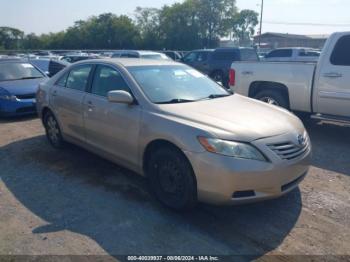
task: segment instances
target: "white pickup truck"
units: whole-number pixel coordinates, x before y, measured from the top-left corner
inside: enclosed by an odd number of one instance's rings
[[[313,63],[283,62],[234,62],[231,67],[230,72],[230,88],[236,93],[257,99],[275,105],[281,106],[290,110],[308,113],[314,118],[322,120],[330,120],[344,122],[350,122],[350,32],[333,33],[327,41],[317,64]]]

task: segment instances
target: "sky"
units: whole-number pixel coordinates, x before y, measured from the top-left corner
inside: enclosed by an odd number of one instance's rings
[[[0,26],[8,26],[17,28],[27,33],[33,32],[37,34],[61,31],[72,25],[75,21],[85,19],[93,15],[97,15],[107,12],[111,12],[119,15],[124,13],[132,17],[134,11],[137,6],[148,7],[160,7],[166,4],[169,5],[176,2],[183,2],[180,0],[54,0],[0,0]],[[329,34],[336,31],[350,31],[350,18],[349,14],[350,6],[350,0],[264,0],[263,32],[274,32],[296,34]],[[260,13],[261,0],[237,0],[237,5],[240,10],[245,9],[252,9]]]

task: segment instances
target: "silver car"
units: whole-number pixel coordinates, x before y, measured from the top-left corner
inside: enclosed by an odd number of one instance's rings
[[[46,130],[48,140],[55,148],[61,148],[65,141],[76,144],[147,177],[158,199],[170,208],[183,209],[192,207],[199,201],[216,204],[231,204],[251,202],[279,197],[295,189],[307,174],[310,162],[311,146],[307,132],[299,119],[283,109],[231,93],[204,75],[188,66],[170,61],[130,59],[107,59],[85,61],[70,66],[40,86],[37,95],[37,108]]]

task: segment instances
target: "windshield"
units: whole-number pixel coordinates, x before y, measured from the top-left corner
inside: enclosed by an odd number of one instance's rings
[[[192,102],[207,99],[212,99],[220,97],[232,95],[232,94],[206,76],[190,67],[183,65],[169,65],[165,66],[150,66],[130,67],[128,68],[147,96],[152,102],[158,104]]]
[[[0,81],[8,81],[19,80],[28,79],[43,78],[44,76],[43,74],[32,65],[28,63],[0,63]]]

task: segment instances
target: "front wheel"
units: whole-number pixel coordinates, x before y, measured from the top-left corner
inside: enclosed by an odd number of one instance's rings
[[[197,191],[194,173],[190,164],[186,157],[180,151],[175,148],[168,147],[164,147],[153,152],[149,160],[147,171],[147,175],[149,178],[151,186],[156,196],[162,203],[171,208],[178,210],[184,210],[193,208],[197,201]]]
[[[56,119],[52,113],[50,112],[49,112],[45,114],[43,121],[46,132],[46,135],[51,145],[56,148],[62,148],[64,145],[64,143],[59,125]]]

